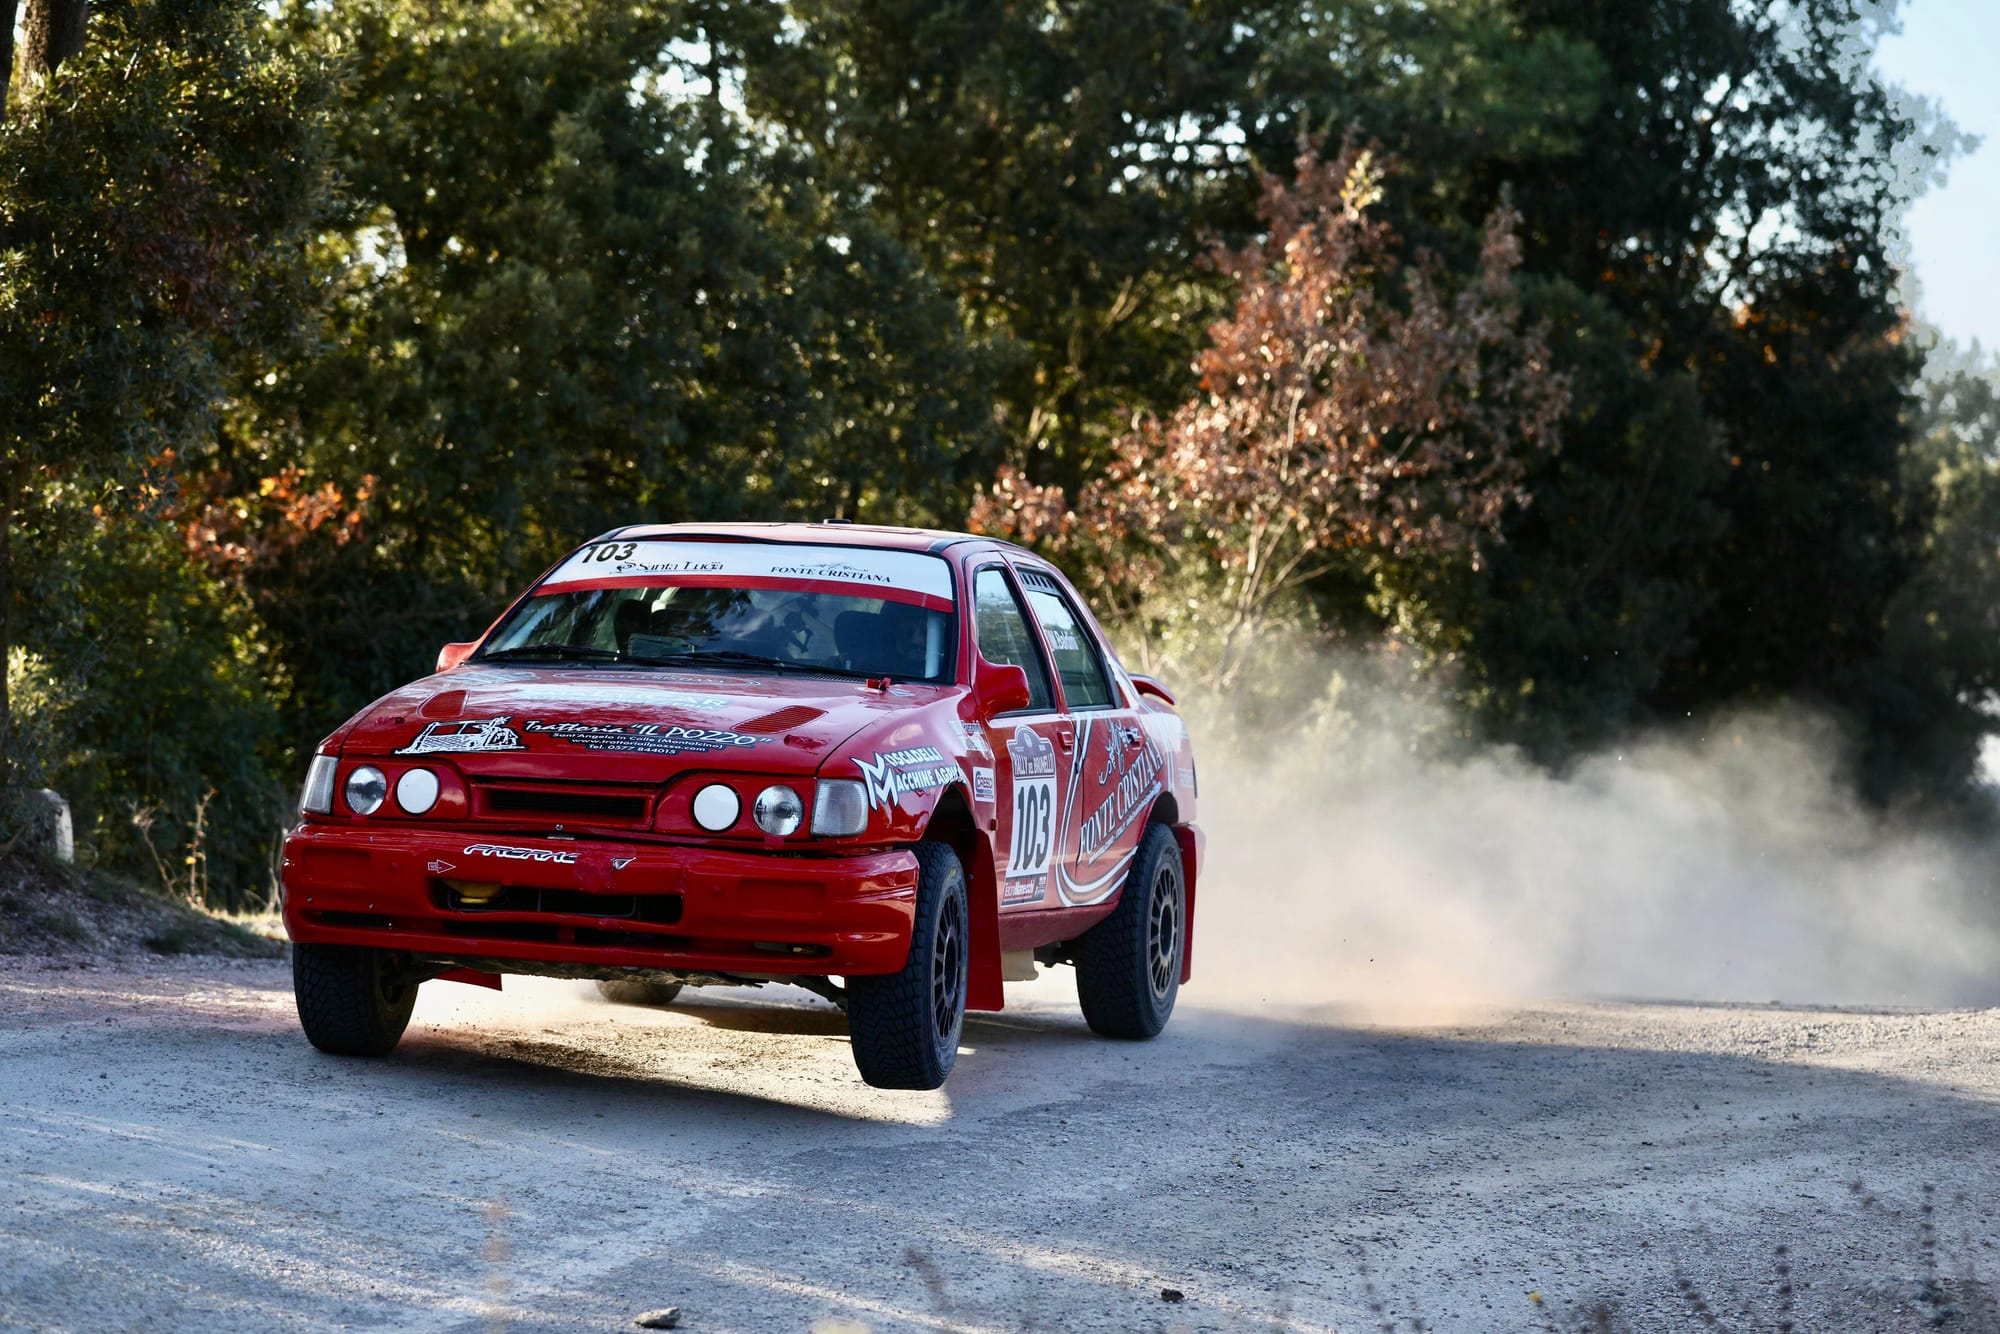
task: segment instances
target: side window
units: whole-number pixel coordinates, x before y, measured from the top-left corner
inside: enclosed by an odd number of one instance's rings
[[[1028,677],[1032,710],[1043,711],[1053,709],[1053,698],[1047,672],[1022,608],[1000,568],[990,566],[977,571],[974,584],[975,630],[980,652],[992,662],[1020,666]]]
[[[1115,700],[1091,634],[1052,579],[1035,571],[1023,571],[1022,576],[1030,604],[1050,644],[1067,708],[1074,710],[1110,707]]]

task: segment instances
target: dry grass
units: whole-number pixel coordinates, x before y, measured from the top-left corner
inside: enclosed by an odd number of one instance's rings
[[[0,858],[0,954],[76,960],[111,960],[150,956],[207,955],[237,958],[275,957],[283,953],[282,932],[262,914],[231,918],[211,914],[161,896],[122,879],[18,852]]]

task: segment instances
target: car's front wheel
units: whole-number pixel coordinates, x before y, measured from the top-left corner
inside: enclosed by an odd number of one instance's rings
[[[1072,947],[1080,1002],[1088,1025],[1100,1035],[1128,1039],[1149,1039],[1159,1033],[1171,1015],[1177,996],[1185,944],[1185,900],[1182,862],[1178,843],[1170,827],[1149,823],[1113,913],[1076,940]]]
[[[656,1007],[670,1005],[682,990],[682,984],[623,979],[597,981],[596,986],[603,998],[614,1003]]]
[[[293,946],[295,1005],[307,1038],[319,1050],[346,1056],[377,1057],[385,1055],[397,1045],[411,1017],[419,985],[411,976],[401,954],[376,948],[298,943]]]
[[[915,919],[909,956],[899,974],[848,978],[847,1000],[852,1053],[863,1079],[874,1087],[904,1089],[935,1089],[942,1085],[954,1065],[963,1025],[969,973],[969,917],[965,877],[958,856],[944,844],[925,843],[914,846],[920,869]]]

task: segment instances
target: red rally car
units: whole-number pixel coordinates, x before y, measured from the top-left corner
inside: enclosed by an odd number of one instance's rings
[[[1196,776],[1188,732],[1161,684],[1125,669],[1069,583],[1052,566],[1012,544],[962,534],[831,524],[624,527],[585,544],[552,567],[476,642],[446,646],[435,674],[383,697],[319,746],[283,856],[283,913],[294,944],[295,1000],[308,1039],[330,1053],[382,1056],[401,1039],[420,983],[437,977],[498,987],[503,973],[597,980],[609,996],[666,1002],[683,985],[793,982],[832,998],[848,1012],[853,1056],[864,1080],[879,1087],[938,1088],[953,1067],[965,1010],[1001,1010],[1004,981],[1033,978],[1036,964],[1072,963],[1086,1021],[1105,1036],[1146,1039],[1161,1030],[1186,979],[1203,837],[1195,823]]]

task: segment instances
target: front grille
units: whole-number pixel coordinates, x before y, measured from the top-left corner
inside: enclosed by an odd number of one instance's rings
[[[529,914],[595,918],[621,918],[652,925],[673,925],[681,920],[683,901],[679,893],[643,894],[597,894],[572,889],[509,885],[464,886],[441,880],[432,883],[432,901],[437,907],[459,913]]]
[[[650,789],[626,790],[596,786],[589,787],[529,786],[488,782],[476,782],[477,814],[491,818],[539,817],[548,819],[620,824],[644,824],[650,815]]]
[[[673,951],[687,951],[694,943],[686,937],[637,931],[574,926],[552,922],[495,921],[454,918],[442,921],[438,927],[441,934],[457,937],[534,943]]]

